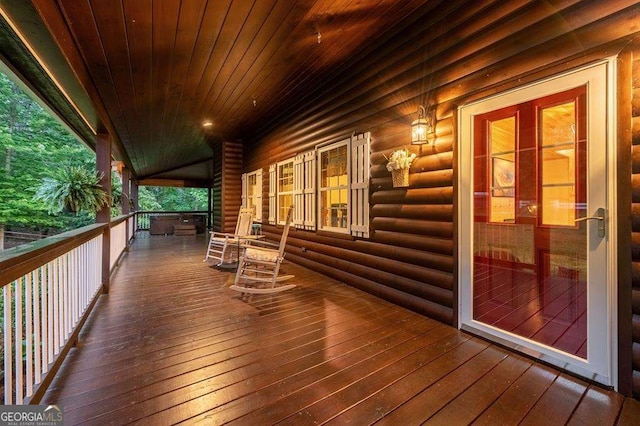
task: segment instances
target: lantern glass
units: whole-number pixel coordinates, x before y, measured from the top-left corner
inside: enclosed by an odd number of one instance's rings
[[[412,144],[422,144],[427,143],[428,125],[428,121],[424,118],[420,118],[414,121],[413,121],[411,126],[412,130],[412,139],[411,137]]]

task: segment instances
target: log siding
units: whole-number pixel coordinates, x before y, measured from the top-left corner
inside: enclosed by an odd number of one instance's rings
[[[370,209],[370,238],[353,238],[299,229],[291,232],[287,252],[288,259],[448,324],[457,325],[457,294],[456,187],[456,167],[456,111],[458,106],[618,54],[635,39],[631,34],[640,30],[636,19],[640,12],[640,5],[631,1],[592,2],[574,0],[551,7],[545,2],[524,1],[502,2],[483,0],[472,4],[455,2],[440,5],[448,12],[438,14],[438,22],[428,15],[412,17],[414,21],[374,48],[364,47],[360,55],[337,67],[325,86],[318,86],[314,93],[300,93],[300,102],[281,115],[277,126],[261,129],[259,138],[245,142],[244,172],[262,167],[266,177],[269,164],[312,150],[317,145],[339,140],[350,134],[367,131],[371,132]],[[436,109],[435,141],[430,145],[410,146],[410,126],[419,104]],[[408,188],[393,188],[385,157],[400,147],[407,147],[418,155],[411,167]],[[640,347],[640,268],[640,250],[634,249],[634,348]],[[640,116],[634,108],[634,172],[639,173]],[[640,202],[634,199],[634,248],[640,242]],[[263,179],[263,208],[267,211],[268,179]],[[277,226],[264,226],[264,232],[276,238],[280,230]],[[634,188],[640,188],[640,174],[634,174]],[[639,375],[639,355],[634,365]]]
[[[631,291],[632,319],[632,345],[633,389],[633,393],[636,398],[640,397],[640,50],[635,50],[633,54],[632,69],[631,125],[632,129],[631,164],[631,202],[632,216],[631,231],[631,252],[632,262],[631,275],[632,287]],[[629,302],[628,298],[620,303]]]

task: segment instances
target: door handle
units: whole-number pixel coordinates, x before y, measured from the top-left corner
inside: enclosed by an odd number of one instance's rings
[[[575,219],[575,223],[591,220],[598,220],[598,236],[602,238],[605,236],[605,208],[598,208],[596,211],[595,216],[578,218],[579,219]]]

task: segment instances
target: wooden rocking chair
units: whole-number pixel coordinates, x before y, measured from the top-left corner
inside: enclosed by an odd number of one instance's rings
[[[230,288],[243,293],[266,294],[284,291],[296,287],[296,284],[281,285],[280,282],[295,277],[292,275],[279,275],[280,267],[285,255],[284,252],[289,231],[293,208],[293,204],[288,211],[285,226],[283,230],[279,245],[262,241],[252,241],[245,246],[244,254],[241,255],[234,283]]]
[[[210,259],[217,260],[216,266],[232,265],[237,261],[239,246],[243,237],[250,235],[253,219],[253,209],[249,208],[241,208],[239,212],[235,232],[232,234],[212,231],[206,255],[204,261],[209,261]]]

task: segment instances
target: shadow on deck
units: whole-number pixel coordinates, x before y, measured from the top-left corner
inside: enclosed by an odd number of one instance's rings
[[[74,348],[41,403],[62,406],[66,424],[172,424],[180,422],[210,424],[233,422],[240,424],[368,424],[376,422],[398,425],[417,424],[428,420],[439,423],[532,424],[638,424],[640,403],[558,371],[290,263],[282,267],[295,276],[296,289],[279,294],[244,297],[228,289],[234,273],[218,271],[202,262],[206,247],[204,236],[171,237],[139,235],[113,276],[110,295],[103,296],[81,334],[78,346]]]

